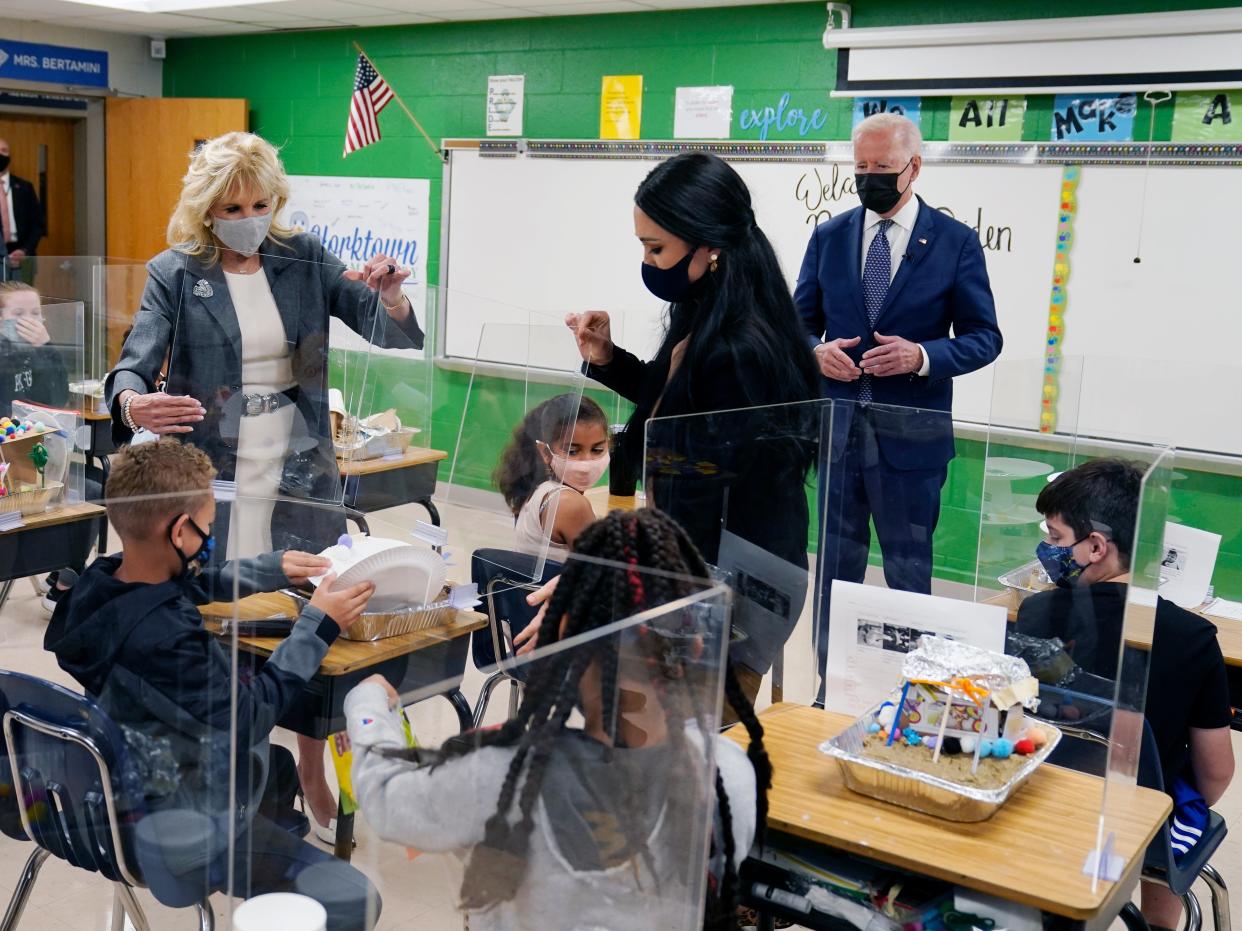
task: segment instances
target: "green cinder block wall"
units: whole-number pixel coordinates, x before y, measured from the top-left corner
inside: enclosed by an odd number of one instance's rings
[[[250,101],[250,127],[280,146],[288,171],[299,174],[429,178],[431,182],[428,277],[438,281],[442,164],[395,105],[381,115],[382,142],[342,159],[344,131],[359,41],[434,139],[483,136],[487,76],[514,73],[526,75],[525,134],[532,138],[597,138],[600,79],[604,74],[643,74],[643,138],[671,138],[675,87],[726,83],[734,86],[734,139],[758,138],[758,129],[740,129],[742,111],[777,106],[783,95],[809,115],[818,109],[821,128],[801,137],[796,128],[770,131],[769,139],[846,139],[851,125],[851,102],[826,95],[835,81],[836,56],[820,45],[826,16],[822,2],[682,11],[489,21],[169,40],[163,78],[166,97],[241,97]],[[1233,6],[1225,0],[1041,0],[857,0],[852,5],[856,27],[1131,13]],[[1174,492],[1174,515],[1186,523],[1225,534],[1216,576],[1217,593],[1242,598],[1242,479],[1184,469]],[[937,575],[959,581],[974,581],[984,449],[980,443],[959,439],[957,460],[950,472],[936,541]],[[432,375],[434,404],[430,420],[432,446],[454,449],[470,375],[437,367]],[[512,423],[497,422],[469,432],[476,439],[455,472],[458,480],[484,487]],[[412,379],[391,359],[372,360],[376,404],[401,406],[386,388],[408,381],[427,383],[422,373]],[[1052,97],[1029,97],[1024,137],[1033,141],[1049,138]],[[948,98],[924,98],[922,128],[929,141],[948,138]],[[1169,139],[1172,108],[1167,108],[1152,133],[1156,140]],[[515,392],[480,379],[475,388],[511,398]],[[1145,139],[1146,121],[1138,120],[1135,135]]]

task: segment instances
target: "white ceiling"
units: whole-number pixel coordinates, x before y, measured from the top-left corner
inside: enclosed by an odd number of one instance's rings
[[[62,26],[164,37],[223,35],[307,29],[383,26],[426,23],[680,9],[708,9],[764,3],[796,2],[792,0],[367,0],[353,3],[342,0],[278,0],[274,2],[232,4],[183,12],[138,12],[67,0],[0,0],[0,17],[52,23]],[[157,8],[168,6],[154,1],[140,5],[131,0],[117,0],[117,6]]]

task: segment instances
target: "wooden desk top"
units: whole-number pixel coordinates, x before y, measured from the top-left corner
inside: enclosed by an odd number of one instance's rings
[[[1198,609],[1191,609],[1207,618],[1217,629],[1217,640],[1227,666],[1242,667],[1242,621],[1213,615]],[[1155,608],[1151,606],[1134,605],[1126,609],[1133,617],[1128,617],[1126,622],[1127,644],[1140,649],[1150,649],[1153,637]],[[1008,591],[986,599],[983,603],[1006,606],[1009,620],[1015,622],[1017,615],[1017,602],[1013,593]]]
[[[352,641],[340,638],[330,647],[321,664],[318,674],[331,677],[343,675],[468,634],[487,625],[486,615],[471,611],[459,611],[452,623],[411,633],[374,641]],[[297,606],[288,596],[278,592],[260,594],[241,599],[237,604],[237,616],[245,621],[277,617],[292,617]],[[280,637],[238,637],[238,647],[246,652],[265,657],[271,655],[284,639]],[[225,602],[217,602],[199,607],[208,627],[218,634],[220,620],[234,616],[233,604]]]
[[[107,513],[104,507],[88,503],[79,503],[60,507],[56,507],[35,515],[23,516],[24,525],[11,532],[19,532],[102,517]]]
[[[401,457],[385,458],[377,458],[368,460],[352,461],[338,456],[338,467],[341,476],[358,476],[378,473],[432,463],[447,459],[448,452],[428,448],[408,447]]]
[[[1093,893],[1091,879],[1080,871],[1086,856],[1094,848],[1104,785],[1101,779],[1046,764],[988,821],[968,824],[945,821],[865,797],[846,789],[838,762],[818,752],[818,745],[850,725],[850,717],[782,702],[759,714],[765,730],[765,744],[773,765],[774,783],[769,795],[769,827],[837,849],[1077,920],[1086,920],[1114,906],[1127,884],[1101,882]],[[1141,868],[1142,853],[1171,810],[1171,799],[1163,793],[1138,788],[1113,791],[1108,829],[1116,831],[1115,853],[1126,859],[1125,875]],[[737,725],[727,735],[745,746],[746,732]]]
[[[609,494],[608,488],[604,486],[588,489],[585,496],[592,506],[597,518],[603,518],[612,510],[619,510],[630,511],[645,506],[645,496],[630,496],[622,497]]]
[[[111,421],[111,417],[110,413],[97,411],[93,409],[83,411],[84,421],[89,422]]]

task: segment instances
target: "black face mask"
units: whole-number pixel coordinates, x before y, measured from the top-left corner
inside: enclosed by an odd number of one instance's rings
[[[214,550],[214,538],[210,531],[204,531],[187,514],[187,523],[199,536],[202,542],[199,549],[192,556],[188,556],[172,541],[172,532],[178,518],[174,519],[168,526],[167,536],[182,565],[182,578],[191,578],[198,575],[210,561]]]
[[[684,258],[671,267],[664,269],[644,262],[641,267],[644,284],[653,295],[669,303],[678,303],[691,294],[697,282],[692,282],[689,277],[689,268],[698,247],[691,247]]]
[[[898,172],[874,173],[860,173],[855,175],[855,186],[862,205],[878,214],[884,214],[891,210],[904,194],[905,190],[898,190],[897,183],[900,176],[910,165],[911,161]]]
[[[10,162],[10,155],[6,154],[0,154],[0,173],[2,173],[8,169]]]

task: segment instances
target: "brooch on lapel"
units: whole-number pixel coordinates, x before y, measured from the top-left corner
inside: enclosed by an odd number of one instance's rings
[[[925,238],[921,238],[918,240],[921,245],[927,245],[928,240]]]
[[[209,298],[213,296],[214,292],[210,283],[204,279],[199,279],[193,288],[193,294],[198,297],[203,298]]]

